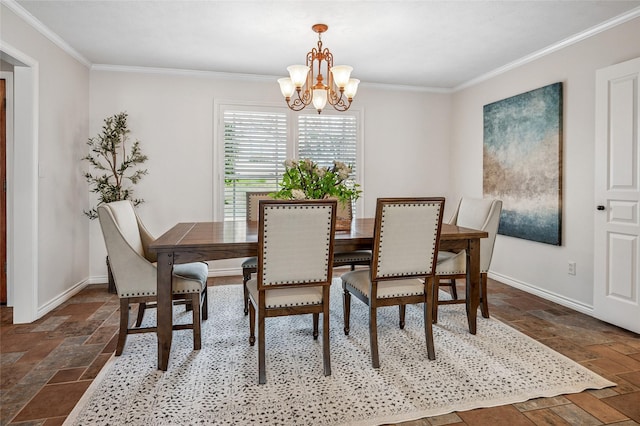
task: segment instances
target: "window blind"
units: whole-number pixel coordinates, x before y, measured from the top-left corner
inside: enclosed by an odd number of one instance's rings
[[[241,111],[224,110],[224,126],[224,220],[238,220],[246,218],[246,191],[277,191],[279,182],[284,170],[283,163],[287,156],[286,150],[287,140],[287,118],[285,113],[271,112]]]
[[[300,159],[310,158],[321,166],[331,167],[335,159],[353,167],[355,174],[357,145],[357,126],[356,117],[351,115],[298,115],[298,151]]]
[[[335,159],[351,166],[355,180],[357,153],[357,117],[353,115],[310,115],[303,114],[293,115],[282,111],[254,110],[250,108],[233,107],[221,109],[224,132],[224,220],[244,220],[246,216],[246,192],[255,191],[279,191],[281,178],[284,172],[284,161],[288,158],[310,158],[321,166],[331,167]],[[296,144],[287,142],[290,137],[294,138]],[[288,150],[294,148],[298,155]]]

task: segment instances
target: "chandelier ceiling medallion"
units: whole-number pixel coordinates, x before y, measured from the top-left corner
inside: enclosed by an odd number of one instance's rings
[[[322,33],[327,31],[328,26],[324,24],[314,24],[311,29],[318,34],[317,47],[308,52],[306,58],[306,65],[292,65],[287,68],[291,77],[279,79],[280,88],[289,108],[298,112],[311,103],[320,114],[328,102],[338,111],[348,111],[357,90],[360,80],[349,78],[353,67],[345,65],[333,66],[333,54],[327,48],[323,48],[321,37]],[[328,78],[327,85],[323,81],[323,71]]]

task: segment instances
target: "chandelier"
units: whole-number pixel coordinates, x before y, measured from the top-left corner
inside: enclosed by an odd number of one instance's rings
[[[306,65],[292,65],[287,67],[290,77],[279,79],[280,88],[289,108],[295,111],[300,111],[311,103],[320,115],[327,102],[338,111],[344,111],[348,110],[355,95],[360,81],[349,77],[353,67],[345,65],[333,66],[333,54],[327,48],[323,48],[321,37],[322,33],[327,31],[328,26],[324,24],[314,24],[311,29],[318,34],[317,47],[308,52],[306,58]],[[328,79],[327,84],[324,83],[323,71]]]

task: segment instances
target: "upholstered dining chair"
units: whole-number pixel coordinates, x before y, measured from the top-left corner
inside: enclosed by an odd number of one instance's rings
[[[246,192],[246,218],[247,222],[254,222],[258,220],[259,216],[259,200],[270,199],[272,198],[268,195],[272,192],[266,191],[254,191],[252,192]],[[246,259],[242,262],[244,299],[244,314],[247,315],[249,307],[249,297],[246,285],[247,281],[251,279],[251,275],[257,271],[257,256],[253,256]]]
[[[148,246],[155,239],[147,230],[137,215],[131,202],[126,200],[101,205],[97,208],[99,220],[104,238],[117,292],[120,300],[120,324],[116,352],[116,357],[122,354],[128,334],[156,332],[156,327],[148,327],[140,328],[145,309],[156,305],[157,297],[157,275],[156,256],[148,251]],[[208,316],[207,295],[207,285],[208,265],[203,262],[174,265],[172,286],[173,298],[178,303],[185,303],[192,311],[192,324],[173,325],[173,330],[186,329],[193,329],[194,350],[201,349],[201,319],[206,320]],[[135,328],[129,328],[129,305],[133,303],[140,303]]]
[[[494,246],[499,224],[503,201],[492,199],[462,198],[459,203],[457,209],[449,222],[454,225],[486,231],[489,236],[480,240],[480,287],[481,309],[483,317],[488,318],[489,314],[487,295],[487,275],[490,265]],[[447,304],[465,303],[465,299],[458,299],[456,285],[456,279],[466,279],[466,250],[456,252],[442,251],[438,252],[438,262],[436,268],[436,275],[435,292],[436,298],[433,308],[433,321],[437,323],[437,315],[438,305]],[[438,300],[438,288],[444,285],[449,286],[452,300]],[[448,283],[442,283],[442,279],[448,279]]]
[[[334,253],[334,257],[333,266],[335,267],[350,266],[350,270],[354,270],[356,265],[363,265],[368,266],[371,261],[371,250],[354,250],[352,251]],[[352,202],[342,202],[338,201],[337,208],[337,218],[352,218]]]
[[[404,329],[406,305],[423,303],[424,307],[424,324],[428,358],[434,361],[435,353],[432,330],[432,307],[434,292],[435,268],[445,200],[439,197],[429,198],[386,198],[377,200],[371,268],[347,272],[341,276],[344,294],[344,331],[347,336],[350,330],[350,306],[351,294],[369,306],[369,329],[372,365],[375,369],[380,367],[377,337],[377,307],[399,305],[399,328]]]
[[[323,316],[322,336],[324,376],[331,375],[329,339],[329,298],[332,275],[332,264],[335,228],[336,200],[260,200],[259,205],[260,211],[258,241],[258,270],[255,278],[250,279],[246,284],[250,300],[249,310],[250,332],[249,342],[252,347],[255,343],[255,327],[257,310],[259,383],[266,384],[265,318],[290,315],[313,314],[313,338],[317,340],[318,334],[319,313]]]

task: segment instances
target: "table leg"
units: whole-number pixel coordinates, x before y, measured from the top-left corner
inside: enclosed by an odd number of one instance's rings
[[[172,285],[173,253],[158,253],[157,266],[157,329],[158,351],[158,369],[165,371],[167,370],[172,341]]]
[[[480,293],[479,289],[480,285],[480,239],[470,239],[468,244],[467,255],[467,276],[466,297],[466,307],[469,330],[471,334],[476,334],[477,314],[477,310],[479,306]]]

